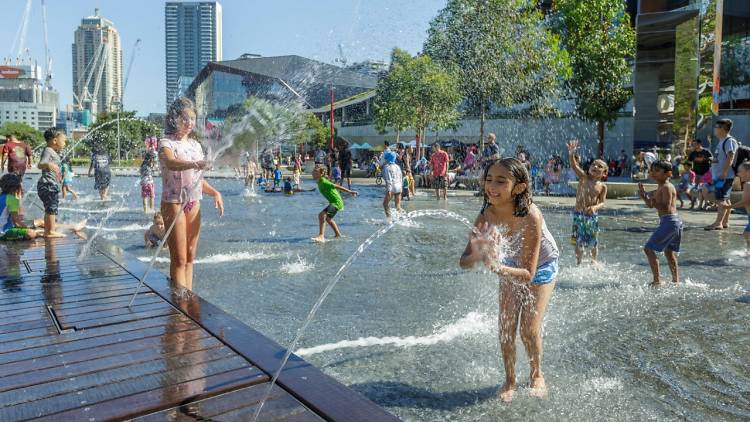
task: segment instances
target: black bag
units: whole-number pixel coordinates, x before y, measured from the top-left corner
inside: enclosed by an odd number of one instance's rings
[[[736,176],[739,166],[743,163],[750,160],[750,147],[742,145],[742,144],[735,140],[738,144],[738,148],[737,150],[732,168]],[[735,139],[730,137],[724,140],[722,147],[726,155],[725,145],[728,140]]]

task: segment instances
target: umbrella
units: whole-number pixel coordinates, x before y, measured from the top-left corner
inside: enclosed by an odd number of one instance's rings
[[[351,150],[355,150],[362,149],[362,146],[356,143],[354,143],[348,148]]]
[[[365,142],[359,146],[361,147],[359,148],[364,149],[368,149],[366,150],[372,149],[372,147],[369,143]]]

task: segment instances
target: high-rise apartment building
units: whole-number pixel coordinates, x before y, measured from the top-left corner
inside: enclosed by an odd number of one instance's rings
[[[83,18],[80,25],[75,32],[72,51],[73,84],[74,102],[77,109],[88,109],[94,114],[115,109],[121,100],[123,85],[123,77],[122,52],[119,34],[111,21],[99,16],[99,12],[96,8],[95,15]]]
[[[176,2],[172,1],[165,4],[166,99],[167,106],[175,99],[179,91],[179,84],[181,79],[183,85],[192,80],[209,61],[222,61],[222,11],[221,6],[217,1],[194,2]]]

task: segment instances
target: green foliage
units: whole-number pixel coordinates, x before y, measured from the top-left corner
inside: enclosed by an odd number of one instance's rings
[[[558,35],[547,29],[535,0],[448,0],[447,4],[431,22],[424,50],[437,62],[458,72],[461,92],[469,105],[479,109],[481,123],[479,128],[483,128],[484,116],[490,101],[504,108],[526,102],[535,110],[546,110],[546,105],[559,92],[560,82],[571,74],[566,52],[561,49]]]
[[[127,155],[131,156],[139,154],[144,145],[143,140],[149,136],[159,136],[163,130],[154,123],[135,118],[135,111],[125,111],[119,113],[120,119],[119,125],[120,135],[120,147],[122,158]],[[90,127],[88,138],[85,142],[88,151],[77,151],[78,153],[91,151],[94,146],[103,146],[115,160],[117,157],[118,133],[117,113],[104,112],[99,114],[95,124]]]
[[[23,122],[5,122],[0,128],[0,135],[7,136],[13,135],[20,141],[26,142],[28,144],[33,148],[44,144],[43,134],[39,131]]]
[[[389,126],[399,132],[413,127],[419,135],[427,128],[442,129],[454,127],[460,115],[457,108],[461,100],[458,79],[454,73],[446,70],[426,54],[412,57],[405,51],[395,48],[392,54],[391,66],[387,75],[379,80],[375,105],[375,127],[382,132]]]
[[[308,143],[312,145],[315,148],[325,148],[330,141],[330,128],[324,125],[318,117],[311,113],[307,113],[305,118],[306,120],[306,130],[308,138]]]
[[[583,119],[600,123],[600,152],[603,152],[603,124],[612,124],[616,120],[618,111],[628,102],[632,94],[628,88],[632,71],[629,61],[635,54],[635,31],[630,25],[630,19],[625,9],[625,2],[606,0],[558,0],[556,7],[557,28],[562,37],[563,46],[568,52],[573,71],[572,76],[567,83],[568,89],[574,94],[577,112]]]

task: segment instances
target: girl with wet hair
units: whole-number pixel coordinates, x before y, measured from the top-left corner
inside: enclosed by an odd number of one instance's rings
[[[204,159],[204,154],[201,146],[193,136],[196,114],[192,100],[179,96],[169,108],[165,124],[165,136],[159,140],[159,157],[163,185],[160,208],[167,228],[174,226],[167,240],[170,256],[170,277],[175,286],[192,290],[193,266],[200,229],[200,202],[203,193],[213,197],[215,206],[222,217],[224,210],[222,195],[202,177],[202,172],[210,167],[210,163]]]
[[[484,202],[460,261],[460,267],[467,269],[480,262],[500,277],[500,341],[506,377],[505,383],[498,392],[498,398],[510,403],[516,390],[515,362],[516,346],[516,331],[520,328],[521,338],[530,360],[530,395],[541,398],[547,395],[547,389],[541,369],[542,342],[541,331],[544,315],[554,287],[558,271],[559,252],[553,237],[547,228],[541,212],[533,203],[529,181],[529,175],[525,165],[513,157],[493,161],[485,168],[482,179]]]

